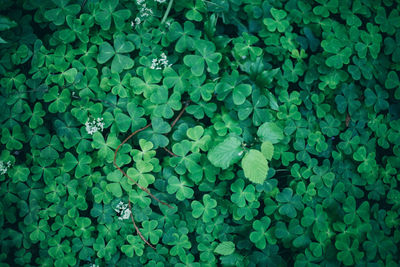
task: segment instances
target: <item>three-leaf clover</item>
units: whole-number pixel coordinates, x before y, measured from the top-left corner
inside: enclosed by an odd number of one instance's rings
[[[133,43],[127,40],[123,36],[119,36],[114,39],[114,47],[109,44],[108,42],[104,42],[100,45],[97,60],[99,64],[103,64],[113,58],[111,65],[111,71],[119,73],[126,69],[129,69],[133,67],[134,63],[133,59],[130,58],[127,54],[133,51],[135,47]]]
[[[200,203],[202,202],[196,200],[192,201],[191,206],[193,210],[192,211],[192,215],[194,218],[198,218],[202,217],[203,222],[207,223],[217,216],[217,212],[215,208],[217,205],[217,201],[210,196],[209,194],[205,194],[203,197],[203,203]]]
[[[208,41],[202,40],[198,40],[200,41],[195,42],[195,49],[197,53],[196,55],[186,55],[183,59],[184,63],[191,68],[191,71],[194,76],[201,76],[204,72],[204,68],[207,64],[207,71],[213,74],[217,74],[219,70],[219,65],[217,64],[221,61],[222,57],[221,53],[215,52],[216,49],[214,43]]]

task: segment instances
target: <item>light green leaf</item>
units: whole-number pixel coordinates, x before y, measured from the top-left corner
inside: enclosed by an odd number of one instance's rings
[[[266,141],[262,143],[261,147],[261,151],[264,156],[267,160],[271,160],[274,153],[274,148],[273,144],[269,141]]]
[[[283,131],[276,123],[272,122],[264,122],[259,128],[257,132],[257,135],[261,138],[262,142],[269,141],[273,144],[279,143],[284,137],[283,132]]]
[[[235,163],[240,159],[241,155],[241,142],[239,138],[235,137],[229,137],[210,150],[208,154],[208,158],[214,166],[219,167],[223,169],[227,169],[231,165]]]
[[[214,250],[215,253],[226,256],[229,255],[231,255],[235,250],[235,244],[233,242],[229,241],[225,241],[225,242],[220,243]]]
[[[242,161],[242,167],[244,171],[245,177],[252,181],[252,182],[262,184],[265,180],[267,176],[268,170],[269,170],[268,163],[264,156],[261,152],[257,150],[251,149],[244,157]]]

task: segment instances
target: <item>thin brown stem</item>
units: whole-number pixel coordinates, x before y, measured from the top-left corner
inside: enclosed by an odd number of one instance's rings
[[[137,130],[132,133],[126,138],[125,138],[121,144],[119,144],[115,151],[114,156],[113,165],[126,177],[134,184],[138,186],[141,190],[145,192],[151,197],[158,202],[162,204],[167,206],[172,209],[173,207],[167,203],[162,201],[152,194],[148,189],[143,187],[139,184],[126,173],[117,165],[116,160],[117,154],[120,148],[130,139],[135,135],[140,132],[146,129],[152,125],[151,123],[150,123],[145,126],[144,127]],[[129,205],[129,209],[131,210],[131,217],[133,224],[141,239],[148,245],[155,250],[155,247],[150,244],[144,237],[137,226],[133,217],[132,209],[130,200],[128,201]],[[172,129],[184,112],[186,108],[189,104],[189,102],[186,102],[184,107],[173,122],[172,122],[171,127]],[[164,150],[168,152],[172,156],[176,157],[178,156],[171,151],[164,147]]]
[[[167,148],[165,147],[163,147],[164,150],[172,156],[177,157],[179,156],[175,154]]]
[[[173,122],[171,124],[171,128],[175,127],[174,126],[178,121],[185,111],[187,107],[188,106],[190,101],[188,101],[185,105],[184,107],[180,112]]]
[[[134,219],[131,205],[131,201],[129,200],[128,202],[129,208],[131,212],[131,219],[136,230],[141,239],[149,246],[155,250],[157,249],[153,246],[145,239],[140,230],[137,226]]]

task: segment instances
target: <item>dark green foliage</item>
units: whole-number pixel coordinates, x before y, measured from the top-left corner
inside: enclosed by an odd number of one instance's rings
[[[0,0],[0,245],[0,266],[310,266],[399,266],[400,260],[400,4],[391,0],[156,0]],[[115,163],[133,179],[127,179],[113,164],[116,149],[128,135],[148,125],[119,149]],[[161,205],[133,183],[148,189],[153,195],[171,206]],[[173,121],[182,109],[182,115],[178,121]]]

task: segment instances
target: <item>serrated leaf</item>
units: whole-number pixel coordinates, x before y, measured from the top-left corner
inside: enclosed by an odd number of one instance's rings
[[[265,180],[267,176],[268,172],[269,169],[267,160],[261,152],[257,150],[251,149],[244,157],[242,160],[242,167],[244,171],[245,177],[252,181],[252,182],[262,184]]]
[[[225,241],[225,242],[220,243],[214,250],[215,253],[226,256],[231,254],[234,253],[235,249],[235,244],[233,242],[229,241]]]
[[[214,166],[219,167],[223,169],[226,169],[230,166],[235,163],[240,159],[241,155],[241,142],[239,138],[235,137],[229,137],[210,150],[207,157]]]

